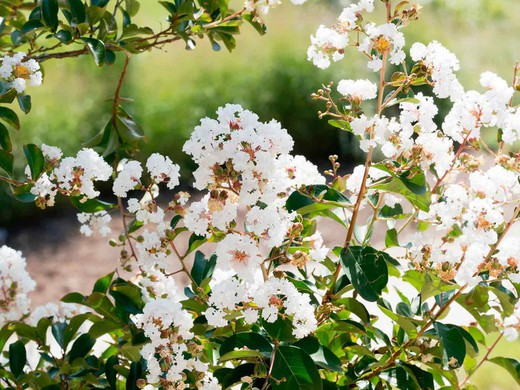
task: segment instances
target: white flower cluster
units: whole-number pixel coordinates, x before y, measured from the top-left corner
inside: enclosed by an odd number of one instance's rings
[[[10,86],[16,90],[20,94],[24,92],[28,81],[30,86],[38,86],[42,84],[43,75],[42,74],[39,63],[33,59],[31,59],[24,61],[26,57],[26,53],[22,52],[18,52],[11,56],[4,56],[1,60],[0,73],[0,77],[9,82]]]
[[[371,22],[363,23],[362,13],[372,13],[374,9],[373,0],[362,0],[357,3],[351,4],[344,9],[338,18],[338,23],[330,27],[320,25],[315,35],[311,35],[311,44],[307,52],[308,59],[321,69],[329,68],[332,60],[336,62],[344,58],[344,53],[347,46],[355,46],[369,58],[368,68],[374,71],[379,71],[383,63],[383,56],[388,56],[390,62],[395,65],[401,64],[406,58],[403,50],[405,43],[404,35],[400,30],[401,26],[391,23],[377,25]]]
[[[285,279],[270,278],[266,282],[255,285],[245,284],[234,278],[227,278],[216,284],[213,288],[209,301],[210,307],[206,310],[205,315],[209,325],[217,327],[223,327],[228,325],[227,315],[232,313],[242,315],[246,324],[254,324],[261,318],[270,323],[274,322],[282,315],[291,318],[293,325],[293,333],[296,338],[303,338],[315,330],[317,326],[314,310],[308,295],[300,293],[292,283]]]
[[[427,45],[420,43],[414,43],[410,50],[410,55],[412,59],[425,65],[434,83],[433,92],[440,98],[446,98],[450,97],[452,101],[460,97],[464,91],[463,87],[457,79],[455,74],[460,68],[459,60],[456,56],[444,47],[438,41],[434,41]]]
[[[377,86],[372,82],[368,80],[340,80],[337,89],[342,95],[351,99],[359,101],[375,99],[377,95]]]
[[[508,221],[508,204],[517,199],[520,194],[519,172],[497,164],[485,170],[479,170],[466,174],[454,175],[452,181],[446,184],[442,195],[434,195],[429,213],[421,213],[420,218],[433,224],[436,228],[416,233],[412,257],[417,264],[423,261],[430,262],[446,279],[454,279],[461,285],[467,284],[473,287],[482,279],[476,275],[485,270],[489,271],[490,277],[497,277],[506,272],[513,281],[520,281],[520,271],[517,267],[520,261],[519,246],[516,239],[507,237],[499,242],[499,232]]]
[[[95,190],[94,185],[94,181],[106,181],[111,177],[112,169],[97,152],[92,149],[86,148],[79,151],[76,157],[68,157],[61,159],[62,152],[56,147],[51,147],[44,145],[42,151],[45,157],[55,168],[49,173],[44,173],[40,176],[31,189],[31,193],[37,197],[36,203],[41,207],[53,206],[55,202],[55,196],[59,192],[69,196],[80,196],[92,199],[100,195],[99,191]]]
[[[315,35],[311,35],[311,45],[307,52],[308,59],[321,69],[325,69],[329,67],[331,63],[331,57],[334,62],[339,61],[344,58],[344,51],[349,43],[349,38],[348,33],[356,27],[361,13],[366,12],[371,13],[374,9],[373,0],[362,0],[357,3],[352,4],[345,8],[338,19],[339,24],[330,28],[320,24]]]
[[[177,164],[173,164],[169,157],[154,153],[147,159],[146,166],[153,184],[166,183],[168,189],[172,189],[179,184],[180,168]],[[116,196],[123,197],[127,197],[128,192],[141,185],[141,178],[143,173],[143,169],[140,162],[132,160],[124,160],[119,164],[118,171],[118,175],[113,184],[113,191]]]
[[[0,327],[9,321],[19,320],[25,315],[29,313],[30,305],[30,300],[27,294],[34,290],[36,286],[35,281],[31,278],[26,269],[26,261],[21,252],[15,250],[4,245],[0,249]]]
[[[57,304],[53,303],[49,303],[41,306],[39,306],[32,310],[29,319],[29,323],[36,326],[39,321],[43,318],[53,317],[54,322],[64,322],[80,314],[86,313],[89,311],[87,307],[80,305],[72,303],[67,303],[61,302]]]
[[[94,213],[80,213],[77,215],[78,221],[83,225],[80,227],[80,231],[84,236],[90,237],[96,230],[103,237],[108,236],[111,232],[111,228],[108,226],[112,219],[110,215],[106,211],[102,210]]]
[[[150,299],[146,304],[142,314],[137,314],[132,318],[136,326],[144,330],[145,334],[151,341],[140,350],[141,355],[147,360],[147,383],[167,388],[171,388],[175,384],[176,388],[185,388],[181,386],[185,378],[184,370],[207,374],[195,385],[200,389],[216,389],[220,388],[208,372],[208,365],[202,362],[196,357],[203,348],[195,342],[191,329],[194,325],[192,317],[187,311],[183,310],[179,301],[171,297]]]
[[[191,203],[183,222],[189,230],[199,235],[209,236],[218,231],[227,233],[226,237],[218,243],[216,251],[218,257],[217,266],[221,269],[234,271],[244,280],[253,281],[260,270],[259,264],[266,258],[273,247],[280,246],[293,222],[295,214],[287,212],[284,206],[287,195],[295,188],[305,184],[322,184],[324,180],[315,167],[303,157],[289,155],[294,141],[278,122],[261,123],[257,115],[237,105],[228,105],[218,110],[218,120],[206,118],[195,129],[191,137],[184,146],[184,151],[192,156],[194,160],[199,166],[194,173],[196,188],[210,191],[201,201]],[[235,229],[239,210],[246,210],[245,221],[245,232],[240,232]]]

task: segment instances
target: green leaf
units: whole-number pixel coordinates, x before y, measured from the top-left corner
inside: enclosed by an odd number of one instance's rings
[[[41,4],[42,16],[45,23],[54,32],[56,31],[59,24],[58,15],[59,8],[58,5],[58,0],[42,0]]]
[[[112,281],[115,272],[114,271],[100,278],[96,281],[94,286],[93,288],[93,292],[95,292],[106,293],[108,290]]]
[[[26,144],[23,148],[30,170],[32,179],[36,181],[42,172],[43,172],[44,168],[45,159],[42,152],[39,147],[33,144]]]
[[[93,38],[80,38],[86,44],[94,59],[96,65],[100,67],[104,65],[106,57],[106,51],[105,44],[100,40]]]
[[[245,376],[253,377],[256,365],[255,363],[246,363],[238,366],[232,369],[227,367],[218,369],[214,373],[214,375],[218,380],[221,386],[226,389],[232,387],[234,384],[242,382],[241,379]]]
[[[323,386],[321,377],[311,357],[303,350],[295,346],[279,346],[276,351],[276,355],[272,364],[272,369],[270,381],[272,389],[289,390],[322,390]]]
[[[130,371],[127,378],[126,385],[126,390],[138,390],[137,383],[139,379],[143,378],[145,373],[143,369],[142,363],[140,361],[138,362],[133,362],[130,366]]]
[[[260,35],[264,35],[265,34],[267,30],[267,26],[263,23],[258,22],[251,14],[243,14],[243,19],[250,23],[253,27]]]
[[[21,129],[20,128],[20,123],[19,119],[17,115],[13,110],[6,107],[0,107],[0,119],[17,130]]]
[[[364,305],[358,300],[354,298],[349,297],[345,298],[338,299],[333,301],[334,305],[340,306],[344,306],[346,310],[354,314],[361,319],[362,322],[366,324],[370,322],[370,315],[368,311]]]
[[[75,20],[73,20],[75,24],[80,24],[85,22],[86,20],[86,11],[85,6],[81,0],[67,0],[68,6],[69,4],[70,11],[74,19]]]
[[[117,355],[113,355],[106,360],[105,367],[105,373],[107,381],[110,386],[110,388],[115,390],[116,388],[117,375],[118,375],[117,371],[115,367],[115,366],[119,364],[119,359]]]
[[[394,229],[391,229],[386,232],[385,241],[385,246],[388,248],[392,247],[399,246],[398,235],[397,231],[394,227]]]
[[[70,197],[71,203],[82,212],[87,213],[94,213],[99,211],[108,210],[117,207],[117,205],[101,201],[97,199],[86,199],[85,201],[81,201],[85,198],[81,197]]]
[[[307,337],[298,341],[293,345],[300,348],[308,354],[316,364],[322,368],[332,371],[339,372],[343,372],[342,363],[340,359],[329,349],[325,346],[321,345],[318,339],[314,337]]]
[[[383,206],[379,212],[378,217],[387,219],[388,218],[394,218],[403,214],[404,213],[401,204],[396,204],[395,206],[391,207],[387,205]]]
[[[401,366],[397,366],[384,371],[383,371],[380,376],[382,379],[386,381],[394,388],[410,390],[420,390],[422,389],[417,382],[415,376],[410,371],[405,368]]]
[[[144,133],[140,126],[136,123],[132,117],[120,106],[118,106],[117,117],[117,130],[120,137],[124,144],[134,144],[138,142],[144,138]]]
[[[271,355],[273,348],[270,342],[263,336],[257,333],[249,332],[244,332],[235,334],[225,340],[222,344],[219,351],[220,355],[222,356],[234,350],[239,349],[246,347],[250,350],[257,351],[268,358]]]
[[[421,210],[428,212],[431,201],[431,194],[428,190],[425,176],[423,172],[415,174],[411,179],[404,176],[399,176],[387,168],[382,164],[376,164],[373,166],[390,174],[382,183],[377,183],[371,186],[372,189],[379,189],[385,191],[403,195],[408,201]]]
[[[496,357],[489,359],[489,361],[502,367],[506,369],[515,381],[520,385],[520,362],[516,359],[504,357]]]
[[[0,124],[0,147],[1,147],[8,152],[12,151],[12,144],[9,133],[6,127],[6,126],[1,123]]]
[[[9,364],[11,372],[17,379],[23,372],[27,359],[25,346],[22,341],[19,340],[9,345]]]
[[[275,340],[281,341],[285,341],[290,342],[295,340],[293,333],[293,327],[291,319],[279,317],[273,322],[268,322],[262,318],[262,325],[265,330],[270,337]]]
[[[200,236],[196,234],[192,234],[189,239],[188,246],[188,248],[186,254],[188,254],[192,252],[205,243],[207,240],[205,236]]]
[[[216,256],[214,255],[208,260],[206,260],[204,254],[198,250],[195,255],[193,266],[191,271],[191,275],[195,281],[196,284],[199,285],[206,279],[211,276],[216,265]]]
[[[0,150],[0,168],[7,173],[9,177],[13,177],[13,173],[14,157],[11,153],[5,150],[1,149]]]
[[[72,33],[66,30],[61,30],[54,35],[61,43],[68,44],[72,43],[73,39]]]
[[[221,356],[218,361],[221,363],[232,360],[241,360],[239,361],[251,359],[257,360],[255,359],[261,359],[261,361],[264,357],[263,354],[257,351],[253,350],[234,350],[236,351],[231,351]]]
[[[26,114],[28,114],[31,110],[32,105],[31,102],[31,96],[29,95],[17,95],[17,98],[20,109]]]
[[[388,273],[387,260],[390,256],[383,252],[378,251],[371,247],[353,246],[341,250],[341,261],[347,276],[354,286],[357,292],[365,299],[372,302],[377,301],[382,291],[386,286],[388,282]]]
[[[73,344],[69,353],[68,359],[70,363],[74,362],[74,360],[78,358],[82,358],[86,356],[95,344],[96,340],[91,337],[87,334],[83,334],[79,336]]]
[[[463,336],[457,327],[443,324],[439,322],[435,322],[434,327],[441,342],[443,351],[443,362],[446,368],[453,369],[461,367],[464,361],[466,354],[466,345]]]
[[[23,26],[21,30],[22,35],[23,34],[26,34],[30,32],[39,28],[43,28],[45,26],[44,25],[40,20],[36,20],[34,19],[32,20],[28,20]],[[23,38],[23,36],[19,37],[22,38]]]
[[[335,120],[333,119],[328,121],[328,124],[332,126],[340,129],[345,131],[352,132],[352,129],[350,123],[346,121],[342,120]]]

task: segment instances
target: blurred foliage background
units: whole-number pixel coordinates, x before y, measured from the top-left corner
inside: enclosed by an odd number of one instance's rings
[[[168,155],[183,168],[183,175],[187,181],[193,166],[180,149],[202,116],[214,116],[216,108],[229,102],[238,103],[259,114],[262,120],[278,119],[296,141],[295,152],[306,156],[317,164],[325,163],[329,154],[339,154],[345,167],[351,166],[362,158],[357,148],[357,143],[339,130],[318,119],[317,111],[323,108],[310,99],[310,94],[326,83],[344,78],[375,78],[374,74],[366,70],[363,58],[353,51],[347,52],[344,60],[323,71],[316,68],[305,59],[310,37],[319,24],[332,24],[344,4],[330,1],[310,2],[301,7],[285,4],[271,11],[267,18],[268,32],[263,38],[250,28],[244,28],[236,50],[231,54],[225,51],[212,52],[209,42],[199,42],[196,49],[188,52],[180,43],[132,58],[122,96],[133,98],[133,102],[127,105],[128,110],[143,127],[148,137],[141,152],[144,157],[156,151]],[[66,154],[73,154],[102,127],[110,113],[111,103],[106,101],[113,96],[122,64],[121,59],[112,67],[97,68],[90,57],[49,62],[45,64],[45,79],[43,87],[31,89],[34,110],[22,119],[22,130],[14,136],[14,149],[20,151],[23,143],[31,142],[61,146]],[[478,88],[479,73],[490,69],[509,81],[512,76],[514,63],[520,56],[520,5],[517,0],[431,0],[424,3],[423,17],[406,29],[408,45],[416,41],[438,40],[459,56],[462,67],[459,77],[467,88]],[[0,227],[23,225],[50,212],[59,212],[59,207],[44,212],[31,205],[17,203],[0,190]],[[518,385],[489,362],[474,378],[482,389],[518,389]],[[157,1],[147,0],[142,2],[147,8],[143,15],[152,26],[160,27],[159,20],[164,13]],[[520,343],[504,344],[501,348],[513,356]],[[442,107],[449,110],[449,103]]]

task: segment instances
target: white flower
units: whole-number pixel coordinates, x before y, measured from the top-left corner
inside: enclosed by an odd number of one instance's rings
[[[172,189],[179,184],[179,177],[180,167],[172,162],[169,157],[154,153],[149,157],[147,161],[146,166],[151,176],[155,183],[166,182],[169,189]]]
[[[256,272],[260,270],[260,264],[263,259],[256,242],[250,237],[234,233],[228,235],[218,244],[215,252],[217,256],[217,266],[224,270],[233,270],[241,278],[248,281],[253,280]]]
[[[456,56],[444,47],[438,41],[434,41],[426,46],[421,43],[414,43],[410,50],[410,55],[415,62],[422,61],[427,67],[435,84],[433,91],[439,98],[449,98],[453,101],[462,95],[464,91],[462,86],[455,76],[455,72],[460,69],[460,65]]]
[[[368,100],[375,99],[377,95],[377,86],[372,82],[368,80],[341,80],[338,84],[337,91],[346,97],[357,100]]]
[[[108,226],[112,219],[110,215],[106,211],[102,210],[94,213],[79,213],[77,216],[78,220],[82,225],[80,229],[80,232],[89,238],[97,230],[101,236],[104,237],[108,236],[111,232],[111,228]]]
[[[26,61],[22,61],[26,56],[26,54],[22,52],[18,52],[13,56],[4,56],[1,60],[2,63],[0,67],[0,77],[11,83],[9,84],[20,94],[25,91],[28,79],[31,86],[37,86],[41,85],[43,76],[40,70],[40,65],[33,58]]]
[[[106,181],[111,177],[112,171],[112,167],[104,161],[100,155],[92,149],[85,148],[80,150],[75,158],[68,157],[60,161],[60,165],[54,169],[53,173],[57,181],[60,188],[66,191],[70,191],[74,195],[83,195],[91,199],[96,198],[100,193],[94,189],[94,181]]]
[[[26,261],[21,252],[12,249],[4,245],[0,249],[0,327],[9,321],[20,320],[23,315],[28,314],[30,306],[30,300],[27,294],[35,289],[36,283],[26,271]]]
[[[140,163],[137,161],[123,161],[120,165],[119,173],[113,184],[113,191],[116,196],[122,197],[126,197],[128,192],[136,187],[140,182],[143,170]]]
[[[43,154],[48,160],[53,161],[57,161],[61,159],[63,154],[60,148],[55,146],[51,146],[44,144],[41,145],[41,150]]]
[[[344,33],[338,32],[321,24],[317,30],[315,35],[311,35],[311,46],[309,47],[307,52],[308,60],[313,62],[318,68],[325,69],[329,67],[331,63],[330,58],[335,62],[341,60],[344,56],[343,51],[348,44],[348,35]]]

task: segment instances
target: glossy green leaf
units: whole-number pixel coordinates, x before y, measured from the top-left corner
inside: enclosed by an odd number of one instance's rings
[[[191,271],[191,275],[197,284],[200,285],[202,281],[210,277],[211,276],[216,265],[216,257],[214,254],[208,261],[202,252],[197,251],[195,255],[193,266]]]
[[[506,369],[514,380],[520,385],[520,362],[516,359],[504,357],[496,357],[489,359],[489,361],[502,367]]]
[[[98,279],[95,283],[92,291],[95,292],[106,293],[108,290],[113,279],[115,271],[110,273]]]
[[[59,30],[54,36],[61,42],[65,44],[68,44],[72,43],[73,39],[72,33],[66,30]]]
[[[31,174],[32,180],[37,180],[39,176],[40,176],[44,169],[45,159],[43,154],[39,147],[34,144],[26,144],[23,148]]]
[[[229,368],[225,367],[219,369],[214,372],[214,376],[218,381],[221,386],[225,389],[232,387],[234,384],[242,382],[242,378],[246,376],[252,377],[254,375],[256,363],[246,363],[238,366],[234,368]]]
[[[8,131],[5,125],[0,122],[0,147],[4,149],[5,151],[10,152],[12,151],[12,144],[10,136]]]
[[[20,123],[19,119],[17,115],[12,109],[5,107],[0,107],[0,119],[17,130],[21,129],[20,128]]]
[[[100,40],[93,38],[80,38],[87,46],[97,66],[103,66],[105,62],[106,56],[106,51],[105,44]]]
[[[355,246],[351,246],[342,250],[340,257],[344,271],[358,293],[365,299],[372,302],[378,299],[382,291],[386,286],[388,282],[388,268],[386,259],[390,257],[388,254],[376,250],[370,247]]]
[[[82,1],[83,0],[67,0],[68,6],[69,4],[70,11],[73,17],[73,22],[76,24],[84,23],[86,20],[86,11],[85,6]]]
[[[399,246],[398,234],[396,228],[387,230],[385,237],[385,246],[388,248],[392,247]]]
[[[315,364],[310,356],[300,348],[286,345],[288,346],[278,346],[272,367],[272,377],[270,381],[272,389],[287,390],[322,390],[323,386],[321,377]],[[272,378],[276,378],[276,381]]]
[[[72,345],[71,349],[69,353],[69,362],[73,362],[76,359],[85,357],[90,351],[95,344],[96,340],[91,337],[87,334],[81,334]]]
[[[51,28],[52,31],[56,31],[59,23],[58,16],[59,7],[58,6],[58,0],[41,0],[41,4],[42,16],[44,21],[47,26]]]
[[[317,338],[308,336],[298,341],[293,345],[300,348],[304,351],[311,357],[315,364],[322,368],[332,371],[339,372],[343,372],[342,363],[340,359],[328,348],[320,344],[319,340]]]
[[[273,348],[271,344],[265,337],[260,334],[251,332],[244,332],[235,334],[228,338],[221,344],[219,352],[221,356],[222,356],[236,349],[241,349],[247,346],[247,349],[257,351],[268,357],[271,355]]]
[[[70,197],[71,203],[82,212],[87,213],[95,213],[101,211],[105,211],[117,207],[117,205],[110,203],[104,202],[97,199],[86,199],[86,200],[82,197]]]
[[[429,211],[429,206],[431,202],[431,194],[428,190],[425,176],[423,172],[417,173],[411,178],[396,175],[394,172],[388,169],[382,164],[377,164],[373,166],[386,172],[390,175],[382,182],[371,186],[371,188],[399,194],[403,195],[407,200],[422,211]]]
[[[265,330],[270,337],[274,340],[291,342],[296,340],[293,334],[293,328],[292,321],[288,318],[283,318],[279,315],[274,322],[268,322],[262,318],[262,325]]]
[[[463,336],[457,327],[446,325],[439,322],[435,322],[434,327],[441,342],[443,351],[443,362],[445,367],[449,369],[453,369],[461,367],[464,361],[466,354],[466,345]]]
[[[18,95],[17,98],[20,109],[26,114],[28,114],[31,110],[32,105],[31,102],[31,96],[29,95]]]
[[[238,361],[247,360],[251,360],[251,359],[255,360],[260,359],[261,361],[264,357],[263,354],[257,351],[253,350],[235,350],[227,353],[223,355],[219,358],[219,362],[221,363],[232,360],[240,360]]]
[[[25,345],[22,341],[19,340],[9,345],[9,364],[11,372],[16,378],[23,374],[23,370],[25,366],[27,361],[27,357]]]

